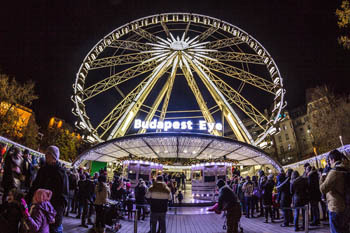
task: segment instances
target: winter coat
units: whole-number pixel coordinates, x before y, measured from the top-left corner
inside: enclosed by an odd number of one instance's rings
[[[11,189],[19,186],[20,169],[19,164],[20,166],[20,158],[15,156],[14,154],[8,153],[6,157],[5,158],[4,165],[4,169],[2,181],[2,186],[4,189],[11,190]]]
[[[280,197],[279,196],[280,201],[280,205],[283,209],[284,207],[286,208],[291,206],[292,200],[292,195],[290,191],[290,186],[291,188],[290,181],[290,177],[287,177],[281,184],[277,186],[277,190],[279,191]]]
[[[240,201],[243,202],[244,200],[244,191],[242,190],[244,183],[240,183],[239,185],[238,183],[237,191],[237,195]]]
[[[148,190],[145,196],[149,201],[151,208],[151,212],[158,213],[163,213],[167,212],[168,206],[168,201],[172,200],[172,196],[170,190],[164,182],[154,182],[153,184]]]
[[[78,194],[77,196],[78,200],[87,200],[92,201],[94,195],[95,187],[95,186],[92,180],[87,179],[85,180],[80,180],[78,183]]]
[[[305,206],[308,202],[309,193],[308,188],[308,183],[307,178],[301,176],[297,178],[291,183],[291,188],[290,186],[292,197],[292,202],[294,207],[300,207]]]
[[[320,201],[321,201],[321,195],[319,183],[319,178],[318,173],[316,170],[312,170],[308,175],[308,179],[309,191],[310,202],[314,202],[316,203]]]
[[[95,200],[94,204],[97,205],[101,205],[106,204],[110,195],[110,190],[106,183],[103,183],[102,186],[102,190],[100,191],[99,192],[100,184],[98,183],[95,188],[96,199]]]
[[[272,199],[272,193],[274,186],[274,181],[271,180],[267,180],[261,184],[262,194],[263,205],[266,206],[271,206],[273,204]]]
[[[219,191],[218,204],[218,209],[219,211],[224,210],[231,209],[238,201],[237,197],[229,186],[225,185],[226,186],[221,187]]]
[[[140,184],[136,186],[134,191],[135,195],[135,200],[136,204],[145,204],[146,201],[145,196],[147,191],[147,187],[144,185],[140,185]]]
[[[334,169],[330,170],[327,176],[324,181],[321,177],[320,182],[320,191],[324,194],[326,194],[327,204],[328,202],[328,208],[330,212],[335,212],[339,213],[344,211],[345,210],[344,189],[344,174],[347,169],[349,172],[349,168],[345,166],[346,165],[340,162],[335,163],[335,168],[344,169],[344,171],[338,171]]]
[[[36,190],[40,188],[45,189],[52,191],[52,197],[50,201],[53,206],[56,210],[62,210],[66,205],[68,200],[69,186],[69,182],[68,177],[64,168],[62,168],[58,163],[54,165],[50,165],[46,164],[40,168],[30,190],[26,197],[28,203],[31,203],[34,194]],[[62,213],[57,213],[60,214]]]
[[[25,222],[28,228],[29,228],[28,233],[48,233],[50,232],[49,225],[50,224],[54,223],[55,219],[56,212],[54,208],[51,204],[50,202],[44,202],[37,204],[33,205],[30,212],[30,216],[26,217],[25,218]]]
[[[18,226],[22,218],[22,215],[21,210],[19,205],[14,203],[7,203],[2,206],[2,208],[0,212],[0,227],[1,233],[17,233],[18,231]]]
[[[253,182],[249,181],[248,181],[244,183],[242,187],[242,191],[244,192],[244,197],[252,197],[254,188],[254,186]]]

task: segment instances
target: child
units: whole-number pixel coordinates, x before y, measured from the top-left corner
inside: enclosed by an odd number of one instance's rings
[[[21,199],[25,196],[20,192],[16,190],[18,189],[11,189],[7,197],[7,202],[4,203],[0,211],[0,228],[2,233],[17,233],[18,231],[18,226],[22,218],[22,215],[20,207]]]
[[[24,209],[23,214],[25,218],[25,224],[29,233],[49,233],[50,231],[49,225],[55,222],[56,212],[54,208],[51,204],[50,201],[52,194],[50,190],[43,189],[39,189],[35,192],[32,203],[33,203],[29,213],[25,200],[22,198],[22,206]]]
[[[183,196],[182,192],[180,191],[178,191],[177,200],[178,198],[179,205],[181,205],[182,204]]]
[[[277,190],[278,189],[274,188],[272,196],[273,206],[273,213],[274,219],[279,219],[280,217],[279,209],[280,205],[278,199],[278,195]]]

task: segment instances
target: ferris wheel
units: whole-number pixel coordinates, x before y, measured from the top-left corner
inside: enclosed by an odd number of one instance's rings
[[[156,117],[159,122],[171,119],[170,115],[176,113],[192,112],[209,122],[214,122],[219,118],[231,129],[237,140],[258,146],[263,144],[265,138],[276,132],[275,124],[281,119],[281,111],[287,105],[284,99],[285,91],[280,73],[273,59],[260,43],[247,33],[234,25],[212,17],[197,14],[181,13],[167,13],[142,18],[119,27],[100,40],[88,53],[77,72],[72,99],[75,105],[73,113],[80,118],[76,123],[77,127],[85,131],[90,141],[101,142],[126,135],[130,132],[132,123],[136,117],[149,121]],[[253,135],[246,124],[247,118],[258,130],[259,134]],[[199,107],[197,110],[183,109],[186,104]],[[209,133],[222,136],[222,131],[214,129]],[[196,104],[187,103],[186,91],[194,97],[187,100]],[[148,129],[142,128],[135,133],[146,133]],[[260,106],[262,101],[264,106]]]

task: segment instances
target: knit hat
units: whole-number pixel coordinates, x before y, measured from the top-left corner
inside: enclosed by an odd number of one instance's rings
[[[49,190],[45,189],[37,189],[35,193],[33,198],[33,202],[34,204],[41,203],[46,201],[50,201],[52,194],[53,193]]]
[[[217,181],[217,186],[220,188],[224,186],[225,185],[225,181],[221,179]]]
[[[46,151],[48,154],[48,151],[50,155],[53,156],[54,159],[58,161],[60,156],[60,152],[58,147],[56,146],[51,145],[51,146],[48,147]]]

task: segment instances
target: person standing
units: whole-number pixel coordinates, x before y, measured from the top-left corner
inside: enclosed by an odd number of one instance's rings
[[[29,189],[31,185],[33,175],[34,171],[34,168],[31,162],[31,160],[30,155],[28,150],[26,149],[23,153],[22,170],[22,175],[24,178],[23,182],[23,186],[25,190],[29,190]]]
[[[107,200],[110,195],[110,190],[106,183],[108,181],[107,180],[106,176],[102,175],[101,174],[98,178],[98,182],[95,188],[96,199],[95,200],[94,205],[95,203],[96,214],[95,231],[98,233],[104,233],[105,231],[104,227],[105,229],[104,209],[103,205],[107,203]]]
[[[319,178],[317,170],[313,167],[310,166],[306,168],[306,171],[308,182],[310,199],[311,211],[312,222],[311,222],[310,226],[316,226],[320,224],[320,218],[319,203],[321,200],[321,195],[319,183]]]
[[[182,190],[185,190],[186,188],[186,176],[184,172],[181,173],[181,178]]]
[[[272,194],[274,186],[273,176],[271,173],[267,178],[265,177],[262,182],[261,186],[262,190],[262,196],[264,209],[265,215],[265,223],[268,223],[268,214],[270,214],[271,220],[271,222],[274,222],[274,219],[272,211]]]
[[[220,179],[217,183],[217,187],[219,188],[219,193],[217,211],[227,211],[226,217],[227,229],[227,233],[238,233],[238,224],[241,217],[241,211],[239,202],[237,197],[229,186],[226,185],[224,180]]]
[[[254,218],[254,213],[252,197],[253,195],[254,186],[249,176],[246,177],[246,181],[243,185],[242,190],[244,193],[244,197],[246,209],[246,217],[249,218],[251,217]]]
[[[55,222],[50,225],[50,233],[62,233],[63,231],[62,221],[64,212],[68,201],[69,183],[68,177],[64,168],[59,164],[59,160],[60,152],[58,147],[52,145],[46,149],[45,158],[45,165],[40,168],[36,178],[33,182],[32,186],[29,191],[26,197],[27,203],[31,203],[34,194],[36,190],[41,189],[46,189],[51,191],[52,193],[51,203],[56,211]]]
[[[166,213],[168,209],[168,202],[172,200],[171,191],[163,181],[163,177],[162,176],[158,176],[156,180],[148,190],[145,196],[149,201],[151,209],[150,223],[151,233],[156,233],[156,230],[157,222],[159,222],[159,226],[161,233],[166,233]]]
[[[145,214],[146,210],[145,206],[146,202],[145,196],[147,192],[147,188],[144,181],[141,179],[140,179],[138,184],[135,188],[134,193],[135,191],[135,199],[136,207],[138,214],[138,220],[140,220],[141,218],[141,211],[142,209],[142,221],[146,220],[145,219]]]
[[[302,176],[299,175],[298,171],[293,171],[292,176],[292,180],[290,189],[291,189],[293,207],[295,208],[294,221],[294,229],[295,231],[299,231],[300,229],[298,224],[300,211],[301,209],[302,215],[302,226],[301,230],[305,230],[305,209],[301,207],[303,207],[308,204],[308,182],[306,177]]]
[[[337,150],[334,150],[329,153],[328,158],[330,162],[332,169],[327,173],[323,173],[320,179],[320,189],[321,193],[326,195],[327,202],[328,204],[330,229],[331,233],[349,233],[349,223],[348,214],[350,210],[346,208],[346,195],[350,195],[346,191],[346,187],[348,181],[345,177],[349,178],[349,174],[350,170],[343,160],[344,156]]]
[[[266,177],[264,172],[265,171],[261,170],[257,173],[259,174],[259,178],[258,182],[260,194],[259,197],[260,213],[259,217],[264,217],[264,211],[262,195],[261,196],[262,192],[262,188],[261,185],[263,180]]]
[[[19,189],[20,187],[20,178],[19,180],[21,173],[20,165],[21,155],[21,151],[16,147],[11,147],[8,152],[5,158],[4,166],[4,170],[2,180],[2,186],[4,190],[4,192],[2,198],[2,203],[5,203],[9,191],[15,188]]]
[[[288,209],[291,207],[292,200],[292,196],[290,190],[290,184],[291,176],[293,171],[292,169],[288,169],[285,177],[280,175],[280,179],[279,179],[281,183],[277,186],[277,190],[279,191],[280,195],[280,206],[282,210],[284,218],[284,221],[281,227],[289,227],[290,224],[292,224],[292,220],[293,218],[292,214],[292,210]]]

